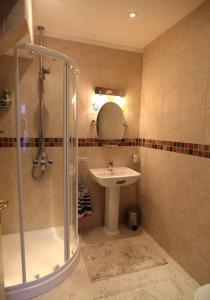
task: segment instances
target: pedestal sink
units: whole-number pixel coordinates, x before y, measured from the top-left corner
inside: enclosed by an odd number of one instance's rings
[[[111,171],[107,168],[95,169],[89,169],[90,174],[92,179],[100,185],[105,187],[105,224],[104,229],[107,234],[114,235],[119,233],[119,224],[118,220],[119,216],[119,209],[120,191],[120,187],[129,185],[137,181],[141,174],[129,168],[125,167],[115,167]]]

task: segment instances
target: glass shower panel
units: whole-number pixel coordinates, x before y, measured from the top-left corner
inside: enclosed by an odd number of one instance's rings
[[[10,202],[9,203],[8,207],[2,211],[2,246],[3,262],[5,285],[7,287],[22,283],[21,251],[20,244],[19,208],[17,176],[16,155],[16,148],[13,140],[16,136],[15,125],[14,76],[14,57],[10,56],[1,56],[0,63],[0,67],[3,75],[0,83],[1,87],[8,87],[11,92],[11,98],[12,104],[9,110],[7,109],[1,109],[0,113],[2,122],[5,122],[4,127],[5,133],[1,134],[2,137],[7,137],[6,142],[8,144],[3,146],[5,147],[0,148],[0,167],[1,171],[0,182],[0,199]],[[8,135],[12,139],[8,140]]]
[[[33,58],[24,70],[20,82],[20,116],[21,148],[21,162],[22,184],[23,218],[24,239],[26,268],[26,281],[30,281],[38,279],[51,273],[58,270],[64,263],[64,208],[63,143],[63,62],[59,60],[53,60],[49,56],[43,55],[43,66],[40,70],[40,58],[39,54],[34,54]],[[20,58],[20,70],[26,62]]]
[[[69,206],[68,204],[69,212],[70,224],[69,228],[70,228],[69,232],[70,238],[69,237],[70,245],[70,257],[72,257],[78,247],[78,241],[79,243],[78,234],[78,203],[77,205],[78,200],[78,196],[77,165],[77,133],[77,99],[76,95],[77,91],[78,75],[78,71],[70,68],[69,77],[69,92],[68,97],[69,99],[68,114],[69,112],[68,121],[69,149],[68,156],[69,154],[69,192],[67,202],[68,200]]]
[[[9,287],[18,284],[22,283],[22,272],[21,255],[20,238],[19,215],[18,190],[17,192],[17,179],[16,156],[16,147],[8,148],[7,149],[3,148],[0,149],[0,163],[1,167],[0,186],[1,186],[0,193],[0,199],[9,201],[8,207],[1,213],[2,217],[2,237],[1,235],[2,243],[2,252],[4,275],[4,281],[5,287]]]

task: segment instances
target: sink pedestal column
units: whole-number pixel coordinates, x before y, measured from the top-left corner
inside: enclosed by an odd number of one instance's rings
[[[120,191],[120,187],[113,187],[111,188],[105,188],[105,224],[104,229],[107,234],[111,235],[115,235],[119,233],[119,209]]]

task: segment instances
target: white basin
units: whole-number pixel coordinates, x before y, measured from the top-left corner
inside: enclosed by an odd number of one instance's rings
[[[140,175],[141,174],[129,168],[125,167],[119,167],[117,168],[112,168],[112,171],[108,170],[108,168],[94,169],[89,169],[90,175],[91,173],[91,178],[100,185],[104,187],[109,187],[126,186],[136,182]]]
[[[126,167],[119,167],[117,168],[112,168],[112,172],[108,168],[90,169],[89,170],[92,179],[100,185],[105,187],[105,224],[104,228],[105,232],[111,235],[119,234],[119,221],[118,223],[119,215],[119,209],[120,191],[120,187],[129,185],[137,181],[140,176],[140,173]]]

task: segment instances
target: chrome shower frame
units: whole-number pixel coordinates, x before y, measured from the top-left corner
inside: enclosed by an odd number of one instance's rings
[[[19,210],[20,234],[21,261],[22,265],[22,283],[6,288],[6,296],[8,300],[24,300],[38,296],[41,294],[46,292],[65,280],[69,275],[78,261],[79,257],[79,239],[77,239],[78,242],[76,251],[71,258],[69,249],[70,245],[70,234],[69,230],[70,220],[70,215],[68,214],[69,186],[68,188],[69,180],[69,153],[68,149],[69,143],[69,127],[67,122],[69,111],[69,102],[68,73],[71,68],[77,83],[79,76],[79,67],[72,59],[61,53],[51,49],[41,46],[22,43],[24,44],[19,44],[14,47],[15,67],[15,74],[16,108],[16,126],[17,148],[17,164],[18,186]],[[24,50],[30,53],[44,54],[55,59],[63,60],[63,72],[64,76],[63,87],[63,121],[64,133],[63,138],[64,142],[63,151],[64,158],[63,165],[64,187],[64,264],[57,270],[39,279],[27,283],[26,268],[25,239],[24,234],[23,213],[24,215],[23,198],[23,181],[21,169],[22,162],[21,153],[21,148],[20,113],[20,98],[19,75],[19,60],[18,51],[20,50]],[[78,153],[78,144],[77,131],[76,133],[75,141],[76,159],[76,173],[75,171],[76,181],[78,180],[78,165],[77,161]],[[76,222],[75,226],[78,234],[78,220],[77,216],[78,204],[78,192],[76,187],[74,202],[76,202]]]

